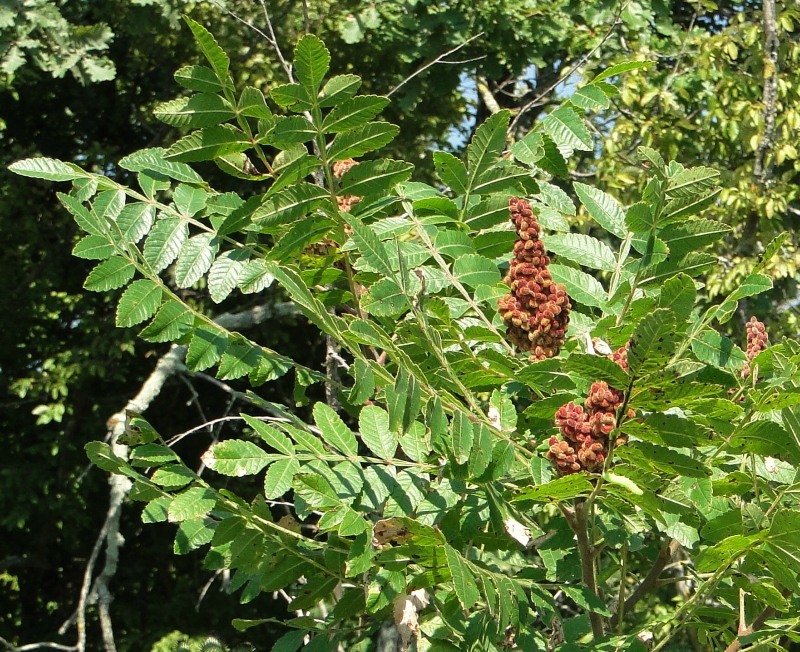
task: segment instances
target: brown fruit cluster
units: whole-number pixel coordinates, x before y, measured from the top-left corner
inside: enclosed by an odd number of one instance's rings
[[[504,280],[511,287],[511,293],[498,300],[498,309],[506,325],[509,340],[522,351],[529,351],[531,360],[543,360],[557,355],[563,344],[569,321],[570,302],[564,286],[553,282],[548,266],[550,261],[540,235],[539,225],[529,203],[522,199],[513,197],[508,201],[511,218],[519,237],[514,246],[509,272]]]
[[[358,162],[351,158],[344,160],[335,162],[333,166],[333,173],[336,179],[341,179],[349,169],[358,164]],[[340,210],[349,213],[356,204],[360,202],[362,198],[354,195],[345,195],[343,196],[337,196],[337,202]]]
[[[597,472],[601,470],[609,450],[609,437],[616,425],[616,411],[623,402],[623,393],[608,386],[606,382],[600,381],[592,384],[587,398],[583,407],[570,402],[560,407],[554,416],[564,440],[552,436],[549,441],[550,448],[546,457],[555,465],[559,475],[566,475],[582,471]]]
[[[741,378],[747,378],[751,372],[750,363],[758,354],[766,349],[769,343],[768,336],[764,323],[760,322],[753,316],[746,325],[747,348],[746,349],[747,362],[743,366],[741,373]]]

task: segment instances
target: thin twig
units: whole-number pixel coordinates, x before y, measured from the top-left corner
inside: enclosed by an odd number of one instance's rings
[[[521,107],[509,125],[508,132],[513,134],[523,115],[532,108],[536,106],[555,89],[566,81],[581,68],[585,65],[588,60],[606,43],[620,24],[620,18],[622,13],[629,3],[628,1],[621,4],[610,27],[601,39],[590,51],[585,54],[563,75],[531,100]]]
[[[618,609],[617,613],[612,616],[611,621],[611,627],[615,628],[621,616],[626,613],[630,613],[637,603],[646,595],[658,585],[659,577],[667,565],[671,562],[674,555],[680,547],[680,543],[673,538],[661,548],[655,562],[646,576],[639,584],[633,592]]]
[[[406,84],[419,75],[438,63],[449,63],[442,60],[461,49],[474,40],[482,36],[483,31],[468,38],[460,44],[438,56],[434,59],[419,68],[386,93],[386,96],[389,97]]]

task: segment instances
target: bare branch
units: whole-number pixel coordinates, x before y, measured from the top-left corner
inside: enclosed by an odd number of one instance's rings
[[[775,128],[777,109],[778,57],[779,43],[777,33],[777,20],[775,0],[764,0],[762,7],[762,25],[764,37],[763,52],[762,116],[764,123],[763,131],[756,150],[753,172],[755,184],[762,192],[766,190],[772,171],[770,154],[775,142]],[[755,249],[759,222],[759,213],[753,208],[747,216],[739,241],[738,253],[743,256],[751,256]]]
[[[419,68],[386,93],[386,96],[389,97],[402,87],[413,79],[433,66],[440,63],[451,63],[444,60],[445,58],[461,49],[471,42],[483,35],[483,31],[468,38],[460,44],[438,56],[434,59]]]
[[[29,652],[34,650],[47,649],[59,650],[65,652],[73,652],[78,649],[76,645],[70,646],[52,642],[43,642],[28,644],[18,647],[16,647],[0,636],[0,644],[3,644],[8,652]]]
[[[63,634],[75,623],[77,630],[78,639],[75,645],[69,646],[53,643],[34,643],[16,648],[0,638],[1,642],[14,652],[46,648],[82,652],[86,651],[86,608],[97,603],[100,619],[101,631],[106,652],[116,652],[110,608],[113,597],[109,589],[109,585],[117,570],[120,548],[125,541],[119,530],[122,505],[132,486],[131,480],[124,476],[112,474],[109,478],[109,505],[106,516],[85,568],[83,581],[75,613],[61,627],[58,633]],[[108,420],[108,439],[115,455],[123,459],[128,459],[129,447],[120,443],[118,438],[124,433],[127,413],[143,414],[159,394],[169,378],[185,369],[183,361],[186,351],[186,346],[173,345],[167,353],[159,359],[154,370],[141,386],[137,394],[117,413]],[[218,316],[215,320],[221,327],[240,330],[257,324],[277,315],[291,314],[295,310],[292,304],[286,303],[273,306],[259,306],[237,313],[226,313]],[[105,545],[105,564],[99,574],[94,578],[96,564],[103,545]]]
[[[762,21],[764,36],[763,71],[764,81],[762,94],[764,127],[764,131],[756,151],[756,157],[754,167],[754,177],[761,186],[765,186],[771,175],[771,165],[767,160],[768,155],[774,144],[775,136],[775,126],[777,110],[778,60],[779,41],[777,34],[777,21],[775,0],[763,0]]]
[[[478,92],[485,105],[492,114],[498,113],[501,109],[499,104],[489,88],[488,81],[483,75],[477,77],[477,84],[476,84]]]

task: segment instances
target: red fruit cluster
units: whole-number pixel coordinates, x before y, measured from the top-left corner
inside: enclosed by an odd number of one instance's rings
[[[358,164],[358,162],[351,158],[344,160],[335,162],[333,166],[333,173],[335,178],[341,179],[349,169]],[[337,196],[337,202],[340,210],[349,213],[356,204],[360,202],[362,198],[354,195],[345,195],[343,196]]]
[[[508,201],[511,218],[519,237],[514,246],[509,272],[504,280],[511,287],[511,293],[498,300],[498,309],[506,325],[509,340],[522,351],[529,351],[531,360],[543,360],[557,355],[564,341],[569,321],[570,302],[564,286],[553,281],[548,268],[550,261],[540,235],[539,225],[529,203],[522,199],[513,197]]]
[[[758,354],[766,349],[769,343],[768,336],[764,323],[757,320],[756,317],[752,317],[746,325],[747,346],[746,351],[747,361],[743,367],[741,373],[741,378],[746,378],[751,374],[750,363]]]
[[[583,407],[570,402],[560,407],[555,416],[555,421],[564,439],[553,437],[549,440],[550,447],[547,456],[556,467],[561,476],[581,471],[597,472],[601,470],[609,449],[609,436],[616,425],[616,411],[623,402],[623,393],[608,386],[606,382],[600,381],[592,384],[587,398]]]
[[[629,344],[626,344],[621,347],[612,353],[610,357],[615,362],[624,370],[627,371],[629,370],[628,361],[628,356]]]

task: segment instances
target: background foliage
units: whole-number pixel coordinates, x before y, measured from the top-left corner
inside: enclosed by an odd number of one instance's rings
[[[733,228],[716,250],[724,264],[715,268],[703,299],[713,304],[740,284],[756,252],[778,232],[796,227],[796,152],[794,145],[797,43],[792,37],[796,10],[779,5],[776,128],[761,165],[770,171],[763,179],[753,176],[764,132],[762,107],[764,63],[760,5],[631,3],[626,5],[514,2],[427,3],[314,3],[308,14],[309,30],[323,37],[332,53],[332,71],[361,74],[365,93],[390,93],[411,74],[471,37],[476,38],[395,90],[384,117],[400,126],[404,138],[385,149],[386,155],[416,163],[416,179],[434,179],[433,147],[460,153],[476,126],[496,109],[532,105],[516,123],[520,135],[568,94],[578,79],[551,88],[578,63],[585,77],[623,59],[656,59],[656,67],[623,76],[620,95],[592,119],[602,150],[588,150],[579,157],[576,178],[609,190],[627,205],[640,197],[644,181],[633,152],[643,143],[686,165],[707,165],[723,170],[721,202],[709,210]],[[9,454],[2,471],[3,581],[8,588],[0,617],[13,642],[24,643],[56,631],[74,610],[84,563],[107,506],[105,475],[86,468],[83,444],[103,435],[106,419],[126,403],[149,372],[163,345],[136,343],[134,331],[110,330],[116,298],[81,290],[92,262],[76,263],[67,250],[78,238],[75,225],[55,202],[51,186],[26,184],[4,172],[1,217],[8,244],[0,272],[4,277],[2,346],[3,420]],[[237,88],[272,83],[283,76],[269,44],[214,6],[161,3],[66,3],[57,9],[50,3],[11,4],[0,16],[4,80],[1,109],[4,162],[38,154],[75,162],[127,184],[133,177],[113,164],[136,149],[172,144],[177,132],[152,117],[153,106],[174,96],[173,70],[198,61],[189,30],[176,28],[181,11],[203,24],[215,24],[214,33],[230,55]],[[213,585],[195,612],[198,590],[209,577],[193,557],[168,556],[170,529],[139,526],[137,515],[126,511],[124,559],[114,582],[114,617],[120,649],[142,649],[178,626],[187,633],[229,632],[230,617],[248,615]],[[185,377],[164,390],[148,416],[160,432],[178,432],[230,411],[230,396]],[[741,315],[756,313],[766,321],[774,338],[794,331],[796,243],[790,240],[763,270],[776,280],[774,292],[750,301]],[[326,348],[304,321],[291,313],[278,323],[248,331],[248,337],[319,369]],[[287,51],[307,26],[301,2],[268,6],[279,41]],[[214,307],[189,287],[181,296],[200,309],[216,312],[253,307],[253,299],[239,296]],[[230,4],[240,17],[264,28],[260,6]],[[270,385],[270,399],[291,404],[293,387],[290,382]],[[176,609],[169,613],[141,597],[160,595]],[[284,610],[282,601],[253,607],[253,615]],[[285,299],[268,292],[257,298],[270,306]],[[275,634],[267,627],[263,639],[249,638],[262,647]],[[581,210],[578,223],[589,232],[594,228]],[[185,453],[196,456],[208,446],[208,439]],[[742,319],[723,326],[741,334]],[[224,422],[211,435],[225,436]],[[310,389],[311,398],[322,398],[319,388]]]

